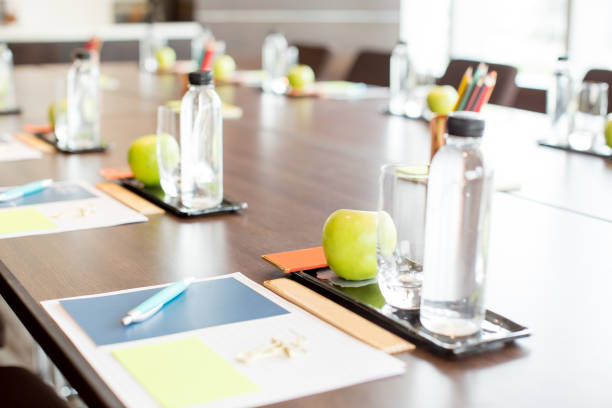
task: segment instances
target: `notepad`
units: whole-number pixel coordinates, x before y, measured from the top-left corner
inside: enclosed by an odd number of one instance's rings
[[[54,222],[35,208],[20,208],[0,211],[0,234],[6,234],[21,233],[39,230],[47,230],[59,228]]]
[[[93,198],[97,197],[80,185],[68,183],[56,183],[39,192],[16,199],[5,202],[0,202],[0,208],[5,208],[27,206],[31,205],[67,201]]]
[[[40,302],[44,308],[125,406],[142,408],[177,407],[236,408],[267,405],[403,373],[405,368],[403,362],[344,333],[262,287],[239,273],[196,281],[181,295],[149,320],[162,317],[169,321],[205,318],[217,319],[218,324],[196,329],[197,325],[188,325],[180,332],[146,338],[100,346],[92,341],[90,328],[85,326],[63,307],[65,302],[142,292],[143,289],[157,291],[161,287],[149,287],[107,294]],[[294,355],[283,352],[246,362],[240,356],[273,344],[275,339],[291,342],[299,337],[302,351]],[[191,293],[202,299],[213,298],[208,302],[193,304],[192,314],[181,308],[181,315],[165,314],[178,300]],[[265,317],[261,312],[261,299],[283,310],[283,313]],[[228,317],[228,310],[240,311],[240,319],[232,322]],[[197,286],[201,283],[213,283],[210,292],[201,292]],[[147,321],[124,328],[145,327]],[[242,285],[247,290],[235,292],[236,284]],[[98,316],[94,313],[89,316],[91,320],[96,320]],[[251,319],[245,319],[244,314],[251,315]]]
[[[185,407],[257,391],[260,388],[251,381],[200,340],[192,337],[175,341],[131,347],[115,350],[112,354],[157,401],[165,408],[176,408]]]
[[[0,203],[0,239],[5,239],[33,235],[46,234],[104,227],[147,221],[146,217],[104,194],[86,182],[56,182],[42,191],[12,200]]]
[[[290,251],[276,253],[263,255],[262,258],[268,262],[274,265],[286,273],[322,268],[327,267],[327,261],[322,247],[316,247],[312,248]]]
[[[245,285],[234,278],[194,282],[183,294],[169,303],[158,313],[143,322],[125,327],[121,324],[121,318],[130,310],[160,290],[159,287],[107,295],[70,299],[59,301],[64,308],[98,346],[144,339],[221,325],[281,315],[289,312]]]

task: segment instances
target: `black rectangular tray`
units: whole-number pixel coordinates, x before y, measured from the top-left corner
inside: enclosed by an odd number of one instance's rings
[[[388,107],[383,107],[380,111],[382,114],[390,116],[401,117],[414,120],[418,120],[428,122],[436,115],[427,110],[423,112],[420,116],[416,117],[412,117],[407,115],[408,114],[395,114],[390,112]]]
[[[342,287],[333,284],[331,280],[317,278],[317,273],[331,271],[327,268],[314,270],[291,273],[293,279],[325,295],[329,295],[343,305],[358,312],[365,317],[409,340],[438,354],[450,356],[463,356],[499,348],[506,343],[519,338],[530,336],[532,332],[526,327],[518,324],[494,312],[487,310],[480,332],[476,335],[467,337],[453,338],[432,333],[423,328],[420,322],[418,310],[402,310],[396,309],[386,304],[376,281],[360,287]]]
[[[221,204],[215,207],[207,209],[192,209],[182,206],[178,199],[167,197],[159,186],[155,187],[145,187],[142,183],[135,179],[131,178],[119,179],[121,185],[155,204],[160,207],[171,213],[181,217],[193,217],[245,210],[249,205],[245,202],[241,202],[233,200],[225,196]]]
[[[608,159],[612,159],[612,153],[605,149],[598,150],[597,148],[588,150],[578,150],[574,149],[567,144],[558,143],[554,141],[543,139],[538,140],[538,145],[552,148],[584,154],[603,158]]]
[[[21,109],[18,107],[13,109],[7,110],[2,110],[0,111],[0,115],[17,115],[21,114]]]
[[[58,146],[57,139],[54,133],[35,133],[34,136],[43,141],[53,146],[60,152],[68,154],[96,153],[105,152],[112,145],[104,141],[102,141],[100,146],[98,146],[91,148],[71,150],[62,148]]]

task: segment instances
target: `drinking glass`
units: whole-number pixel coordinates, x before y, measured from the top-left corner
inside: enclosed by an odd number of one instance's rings
[[[157,152],[158,166],[161,186],[166,196],[171,197],[178,197],[179,193],[180,179],[180,113],[176,107],[166,106],[158,106],[157,129]]]
[[[284,55],[285,71],[285,75],[287,75],[293,66],[297,65],[299,61],[299,51],[297,47],[293,46],[289,46],[285,51]]]
[[[577,94],[576,105],[573,121],[569,138],[569,143],[571,147],[577,150],[589,150],[598,145],[603,144],[603,134],[605,123],[605,116],[607,111],[608,93],[608,83],[584,82],[580,87]]]
[[[69,147],[68,134],[67,107],[67,84],[65,78],[55,80],[55,98],[53,102],[54,106],[53,110],[54,124],[54,133],[59,147],[67,149]]]
[[[392,306],[399,309],[418,309],[420,305],[420,298],[422,282],[422,266],[424,251],[424,236],[427,184],[427,166],[413,166],[401,164],[388,164],[381,167],[379,190],[379,203],[377,217],[377,257],[378,279],[379,288],[387,303]],[[389,217],[393,222],[389,223]]]

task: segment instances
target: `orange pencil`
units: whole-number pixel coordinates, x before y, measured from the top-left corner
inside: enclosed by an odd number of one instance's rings
[[[464,73],[461,80],[458,90],[458,97],[456,103],[453,108],[454,109],[451,110],[456,111],[463,95],[465,91],[471,82],[472,78],[473,69],[472,67],[468,67]]]
[[[488,82],[486,91],[479,104],[475,107],[475,112],[480,112],[481,108],[488,103],[496,83],[497,73],[496,71],[492,71],[488,76],[487,78]]]

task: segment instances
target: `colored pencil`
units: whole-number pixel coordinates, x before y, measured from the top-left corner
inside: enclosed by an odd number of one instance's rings
[[[482,99],[477,105],[475,109],[475,112],[480,112],[481,108],[488,103],[496,83],[497,76],[497,72],[496,71],[492,71],[487,77],[488,83],[486,87],[486,91],[483,96]]]
[[[457,100],[453,108],[453,111],[456,111],[458,107],[462,97],[467,87],[471,82],[472,78],[473,69],[472,67],[468,67],[464,73],[459,86]]]
[[[204,71],[209,70],[211,65],[214,54],[214,45],[210,44],[206,49],[206,51],[201,63],[200,70]]]
[[[485,77],[481,76],[473,90],[472,94],[465,108],[466,111],[470,111],[474,110],[477,99],[484,87]]]
[[[480,77],[486,75],[488,68],[485,64],[481,62],[477,67],[474,73],[471,85],[467,89],[462,98],[457,110],[461,111],[466,109],[466,106],[477,82]]]
[[[475,112],[479,112],[483,105],[484,105],[484,101],[486,96],[489,92],[490,88],[494,85],[494,79],[496,76],[496,72],[492,71],[486,77],[484,82],[484,86],[477,98],[474,109]]]

